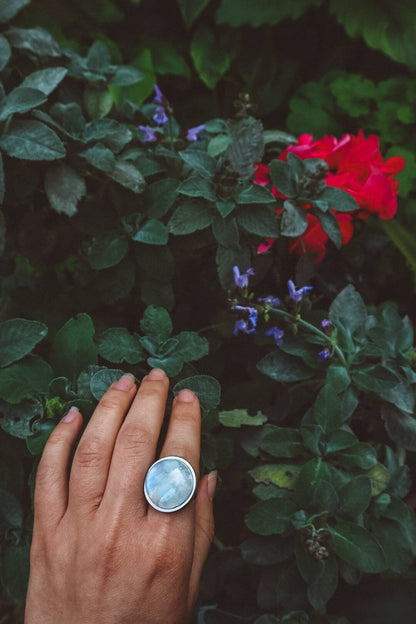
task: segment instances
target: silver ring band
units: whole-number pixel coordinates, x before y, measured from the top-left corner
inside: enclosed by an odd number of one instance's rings
[[[181,457],[173,456],[166,456],[154,462],[147,472],[144,483],[144,494],[146,499],[151,506],[158,511],[165,513],[170,513],[183,508],[191,501],[194,496],[196,489],[197,481],[195,472],[191,464]]]

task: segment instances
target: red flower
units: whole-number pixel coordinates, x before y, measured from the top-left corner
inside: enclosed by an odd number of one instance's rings
[[[359,210],[352,214],[334,212],[340,227],[343,246],[349,241],[353,234],[353,218],[365,219],[370,215],[376,215],[382,219],[391,219],[397,211],[398,182],[393,178],[406,164],[402,157],[394,157],[384,161],[379,149],[379,138],[373,134],[366,139],[360,130],[357,137],[346,133],[340,140],[332,136],[324,136],[321,140],[313,141],[313,136],[306,134],[299,136],[297,144],[289,146],[278,157],[286,162],[288,153],[292,152],[302,159],[313,158],[322,158],[328,165],[329,171],[325,181],[327,185],[339,188],[351,194],[359,205]],[[325,255],[328,238],[317,217],[307,213],[308,226],[304,234],[291,242],[289,246],[290,253],[300,255],[306,251],[313,251],[317,256],[316,262],[321,262]],[[264,164],[257,165],[253,182],[265,186],[270,183],[269,170]],[[269,250],[275,239],[267,239],[258,248],[258,254]],[[270,188],[275,197],[285,198],[274,186]],[[305,209],[309,209],[309,205],[305,205]]]

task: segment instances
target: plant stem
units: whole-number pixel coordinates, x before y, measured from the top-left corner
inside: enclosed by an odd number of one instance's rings
[[[271,312],[279,316],[283,317],[286,321],[297,323],[306,329],[322,338],[326,341],[328,341],[328,336],[323,332],[316,327],[304,320],[303,319],[294,317],[293,315],[283,310],[271,308]],[[333,344],[334,350],[337,354],[341,361],[343,365],[347,368],[347,363],[344,355],[342,351],[338,345]]]

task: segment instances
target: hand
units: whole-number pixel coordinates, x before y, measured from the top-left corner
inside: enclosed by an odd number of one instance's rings
[[[215,487],[215,472],[199,480],[196,498],[181,510],[171,513],[158,512],[147,504],[143,491],[144,478],[149,467],[156,460],[156,448],[164,416],[169,380],[163,372],[156,369],[144,378],[138,390],[132,377],[124,376],[112,385],[100,401],[83,434],[74,456],[69,478],[68,467],[72,448],[81,429],[82,417],[79,411],[71,410],[55,428],[46,444],[37,472],[35,495],[35,515],[25,624],[183,624],[189,620],[197,595],[201,572],[212,540],[214,528],[212,503]],[[190,390],[182,390],[174,400],[168,430],[160,456],[177,455],[190,462],[198,476],[200,452],[200,415],[198,399]]]

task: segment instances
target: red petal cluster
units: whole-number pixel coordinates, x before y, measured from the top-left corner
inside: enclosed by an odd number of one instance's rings
[[[349,241],[353,234],[353,219],[364,219],[371,215],[376,215],[383,219],[391,219],[397,211],[398,182],[393,178],[406,164],[402,157],[393,157],[384,161],[379,149],[379,138],[373,134],[366,139],[360,130],[357,137],[346,133],[340,140],[332,136],[326,136],[319,140],[313,142],[313,136],[306,134],[299,136],[297,143],[286,148],[278,158],[285,161],[289,152],[293,152],[302,159],[320,158],[328,164],[329,171],[325,180],[328,185],[337,187],[351,194],[360,206],[356,213],[350,214],[333,212],[337,219],[341,230],[343,246]],[[308,226],[304,234],[291,242],[289,252],[300,255],[306,251],[314,252],[317,256],[316,263],[321,262],[325,255],[328,237],[316,216],[307,213]],[[269,170],[266,165],[257,164],[254,182],[264,186],[270,184]],[[258,254],[269,250],[275,239],[268,239],[258,247]],[[276,188],[272,187],[273,196],[285,198]]]

